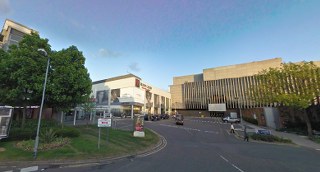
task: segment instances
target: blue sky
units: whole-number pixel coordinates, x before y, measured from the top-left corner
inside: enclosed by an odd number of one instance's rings
[[[320,61],[320,0],[200,0],[53,0],[0,0],[0,21],[4,22],[6,18],[16,21],[38,31],[42,38],[47,38],[54,51],[74,45],[86,56],[86,66],[93,81],[99,80],[126,74],[130,72],[140,77],[146,82],[152,85],[166,90],[172,83],[173,76],[179,76],[202,73],[203,69],[263,60],[277,57],[281,57],[285,62],[310,61]]]

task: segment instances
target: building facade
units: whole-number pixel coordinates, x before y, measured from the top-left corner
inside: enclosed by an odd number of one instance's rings
[[[22,39],[25,34],[30,34],[34,32],[36,33],[38,32],[34,30],[27,27],[23,25],[8,19],[6,19],[1,32],[0,37],[0,48],[5,49],[3,50],[7,51],[10,45],[17,45]]]
[[[251,109],[260,108],[259,112],[263,106],[264,110],[258,113],[266,119],[267,113],[274,113],[274,109],[269,109],[276,106],[276,104],[260,104],[255,102],[251,99],[252,95],[256,95],[249,88],[259,83],[255,75],[265,69],[281,67],[282,62],[282,58],[275,58],[266,60],[228,66],[205,69],[204,68],[203,73],[199,74],[175,77],[173,79],[173,84],[170,88],[172,99],[172,105],[173,109],[187,114],[192,111],[193,115],[196,112],[209,114],[208,109],[208,104],[225,104],[227,111],[229,111],[242,109],[243,111],[248,110],[254,116],[259,115]],[[315,101],[315,105],[320,103],[319,97]],[[320,61],[313,63],[320,67]],[[287,83],[291,85],[295,83]]]
[[[111,112],[115,116],[131,116],[134,114],[139,114],[143,113],[148,114],[161,114],[170,113],[171,109],[171,94],[168,92],[155,87],[150,85],[145,82],[139,77],[132,74],[125,75],[116,77],[93,82],[92,87],[92,95],[95,106],[96,115],[105,114]]]

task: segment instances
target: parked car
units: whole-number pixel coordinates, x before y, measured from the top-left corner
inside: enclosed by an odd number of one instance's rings
[[[167,114],[161,114],[160,117],[162,119],[169,119],[169,115]]]
[[[240,123],[240,119],[238,118],[230,118],[229,116],[227,117],[226,117],[222,119],[224,121],[222,122],[233,123]]]
[[[144,120],[147,121],[149,120],[149,115],[147,114],[144,115]]]
[[[150,121],[156,121],[160,120],[160,116],[156,114],[152,115],[151,115],[150,119],[152,120]]]
[[[181,114],[177,114],[175,118],[175,121],[177,125],[184,125],[184,116]]]

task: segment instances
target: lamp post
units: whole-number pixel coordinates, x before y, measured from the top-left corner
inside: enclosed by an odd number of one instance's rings
[[[238,104],[240,117],[240,124],[242,124],[242,118],[241,107],[240,100],[239,102],[240,98],[238,97],[234,98],[236,99]]]
[[[45,80],[43,86],[42,100],[41,103],[40,110],[39,114],[38,119],[37,131],[35,141],[34,150],[33,155],[35,160],[37,157],[37,153],[39,141],[39,133],[41,121],[42,112],[43,108],[44,99],[46,87],[47,78],[50,61],[50,58],[48,57],[46,72],[45,76]],[[46,58],[47,56],[47,52],[43,49],[38,49],[38,51],[43,53]]]

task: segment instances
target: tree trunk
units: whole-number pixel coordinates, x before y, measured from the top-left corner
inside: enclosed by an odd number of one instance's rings
[[[312,128],[310,120],[306,109],[304,112],[304,115],[305,121],[307,125],[308,137],[311,138],[312,136]]]
[[[61,111],[61,118],[60,116],[61,120],[60,118],[61,122],[61,127],[64,128],[64,113],[65,112]]]
[[[27,108],[25,104],[23,107],[22,113],[22,117],[21,128],[24,129],[26,120],[26,114]]]

